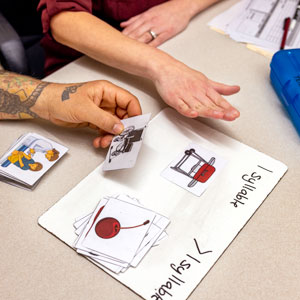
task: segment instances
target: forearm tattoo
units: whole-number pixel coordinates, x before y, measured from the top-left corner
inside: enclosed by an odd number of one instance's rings
[[[35,105],[44,88],[50,83],[43,82],[39,83],[31,78],[18,75],[2,71],[0,74],[0,113],[11,115],[12,118],[36,118],[39,116],[30,109]]]
[[[78,84],[71,86],[65,88],[62,94],[61,99],[63,101],[70,99],[70,94],[74,93],[78,90],[76,89],[84,84],[83,83],[79,83],[81,84]]]

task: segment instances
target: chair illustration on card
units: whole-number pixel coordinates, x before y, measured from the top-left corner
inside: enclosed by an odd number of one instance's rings
[[[184,151],[184,155],[176,165],[170,168],[182,174],[191,178],[191,180],[188,185],[188,187],[194,187],[197,182],[205,183],[213,174],[215,171],[215,167],[212,166],[215,162],[215,157],[211,157],[208,163],[206,160],[196,153],[195,149],[191,148],[191,149]]]
[[[135,129],[135,126],[130,126],[126,128],[125,128],[121,134],[113,139],[113,142],[121,142],[116,146],[112,145],[110,148],[109,155],[109,162],[111,162],[113,158],[123,153],[126,153],[131,151],[134,143],[142,140],[142,135],[145,127],[137,129]]]

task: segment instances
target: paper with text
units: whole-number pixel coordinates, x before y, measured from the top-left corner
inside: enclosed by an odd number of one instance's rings
[[[236,41],[251,44],[273,53],[279,50],[283,34],[284,22],[285,18],[290,17],[292,20],[298,5],[299,0],[242,0],[226,11],[219,15],[209,22],[209,25],[214,28],[222,31],[227,34]],[[285,48],[288,49],[300,47],[300,23],[298,19],[297,22],[293,21],[288,33]]]

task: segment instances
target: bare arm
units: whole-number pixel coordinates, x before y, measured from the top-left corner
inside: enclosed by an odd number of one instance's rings
[[[199,116],[216,118],[227,120],[233,120],[239,116],[239,112],[228,103],[221,95],[229,95],[237,92],[240,88],[236,86],[229,86],[209,80],[206,76],[199,72],[189,68],[185,65],[164,52],[160,50],[130,38],[124,35],[101,20],[91,14],[84,12],[62,12],[51,19],[51,28],[53,37],[59,42],[77,50],[101,62],[130,73],[144,77],[152,80],[164,101],[182,114],[188,117],[195,117]]]
[[[101,62],[130,73],[152,79],[157,72],[157,70],[163,61],[173,60],[170,56],[160,50],[151,48],[143,44],[124,36],[120,32],[101,20],[89,13],[83,12],[62,12],[51,19],[51,32],[56,41],[60,43],[68,46]],[[151,56],[151,60],[147,59]]]

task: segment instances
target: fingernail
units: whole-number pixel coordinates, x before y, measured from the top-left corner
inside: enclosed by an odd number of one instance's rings
[[[224,116],[224,112],[222,111],[213,111],[213,116],[216,118],[222,118]]]
[[[194,111],[192,111],[191,110],[190,115],[192,118],[198,117],[199,113],[198,115],[198,112]]]
[[[240,112],[238,110],[234,110],[233,113],[234,117],[236,118],[240,116]]]
[[[225,115],[226,118],[229,119],[227,118],[231,119],[235,117],[233,113],[231,112],[226,112]]]
[[[113,131],[115,134],[119,134],[123,131],[123,127],[124,128],[122,124],[118,123],[114,125],[113,127]]]
[[[239,116],[239,112],[235,110],[233,110],[225,113],[226,117],[231,118],[237,118]]]

